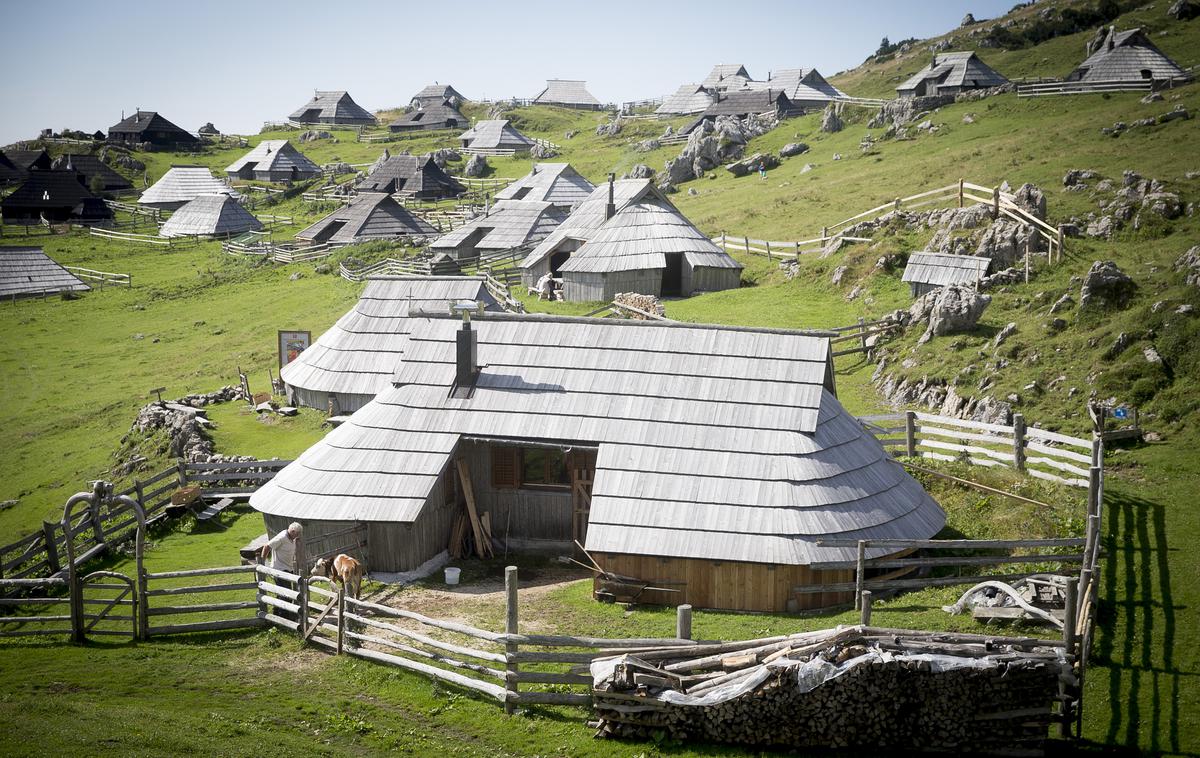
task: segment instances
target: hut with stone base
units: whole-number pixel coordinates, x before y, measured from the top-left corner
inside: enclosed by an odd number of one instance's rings
[[[931,252],[914,252],[909,256],[901,281],[908,283],[912,297],[919,297],[930,291],[946,286],[957,284],[973,285],[986,276],[991,262],[991,258]]]
[[[302,523],[307,540],[365,523],[367,546],[358,553],[374,571],[409,571],[443,554],[469,495],[479,518],[490,522],[495,550],[571,551],[578,540],[602,568],[678,592],[646,591],[641,601],[751,611],[797,611],[849,602],[853,593],[804,592],[805,587],[853,580],[853,570],[814,569],[811,564],[854,560],[856,548],[822,545],[824,539],[931,538],[946,524],[942,509],[837,400],[829,339],[797,332],[690,324],[489,313],[465,323],[444,312],[409,315],[409,334],[391,385],[257,491],[250,499],[273,535],[293,520]],[[871,547],[866,557],[882,557],[895,549]]]
[[[974,51],[935,53],[928,67],[922,69],[896,88],[899,97],[917,97],[947,95],[955,95],[965,91],[991,88],[1006,84],[1008,80],[983,62]]]
[[[442,311],[461,301],[481,302],[488,311],[499,311],[500,307],[489,292],[482,277],[444,276],[371,277],[357,303],[296,359],[280,369],[280,378],[286,383],[289,403],[330,412],[332,416],[353,413],[390,387],[393,374],[404,354],[410,330],[410,314],[425,310]]]

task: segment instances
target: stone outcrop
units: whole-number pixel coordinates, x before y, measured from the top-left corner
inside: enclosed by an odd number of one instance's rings
[[[656,173],[654,169],[645,164],[635,164],[622,178],[631,179],[649,179],[654,177]]]
[[[769,170],[778,167],[779,159],[773,154],[756,153],[733,163],[728,164],[724,168],[738,178],[765,169]]]
[[[793,142],[785,145],[780,149],[779,154],[780,158],[786,158],[805,153],[809,150],[809,146],[804,143]]]
[[[483,176],[489,167],[485,155],[474,154],[467,162],[463,170],[466,176],[478,178]]]
[[[535,160],[544,160],[553,158],[558,156],[558,152],[552,148],[543,144],[539,143],[534,145],[530,152],[530,157]]]
[[[1136,283],[1112,261],[1095,261],[1084,278],[1079,299],[1081,309],[1091,309],[1122,308],[1127,305],[1137,290]]]
[[[301,143],[305,143],[323,139],[330,139],[334,136],[330,132],[322,130],[307,130],[300,133],[297,138],[297,141]]]
[[[978,292],[972,287],[960,285],[952,285],[931,291],[914,302],[909,311],[910,323],[915,324],[928,322],[928,326],[926,331],[918,341],[923,344],[934,337],[954,333],[969,332],[975,328],[979,319],[991,300],[991,296]]]

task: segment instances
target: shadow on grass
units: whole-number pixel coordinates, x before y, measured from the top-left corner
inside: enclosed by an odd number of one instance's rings
[[[1098,610],[1098,641],[1093,658],[1108,665],[1110,713],[1104,743],[1138,747],[1143,733],[1149,735],[1149,751],[1179,753],[1179,702],[1180,678],[1198,673],[1181,671],[1174,655],[1177,605],[1173,599],[1164,505],[1119,491],[1107,494],[1108,523],[1103,545],[1108,554],[1102,570],[1101,600]],[[1147,700],[1143,689],[1149,688],[1149,711],[1143,712]],[[1168,744],[1160,743],[1164,735]]]

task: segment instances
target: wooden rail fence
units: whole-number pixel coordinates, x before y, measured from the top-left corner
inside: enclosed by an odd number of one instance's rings
[[[1086,82],[1080,81],[1060,81],[1017,83],[1017,97],[1032,97],[1123,92],[1148,92],[1154,88],[1154,82],[1150,80],[1132,81],[1125,80],[1095,81]]]
[[[101,289],[106,285],[124,286],[132,287],[132,275],[100,271],[76,266],[64,266],[62,267],[78,278],[99,282]]]

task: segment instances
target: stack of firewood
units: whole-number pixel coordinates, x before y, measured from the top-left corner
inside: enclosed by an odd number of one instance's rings
[[[484,512],[482,517],[475,518],[473,513],[464,510],[459,512],[451,527],[448,552],[452,559],[471,557],[489,558],[494,556],[490,518],[490,512]]]
[[[1062,679],[1071,675],[1059,648],[1039,646],[1035,640],[852,627],[738,643],[643,651],[626,656],[593,692],[597,736],[646,738],[660,736],[765,747],[887,748],[894,750],[980,751],[1001,748],[1042,749]],[[820,683],[801,682],[802,665],[818,657],[829,664]],[[669,702],[663,697],[670,692],[707,698],[704,704]],[[720,691],[740,682],[744,685],[734,694]]]

